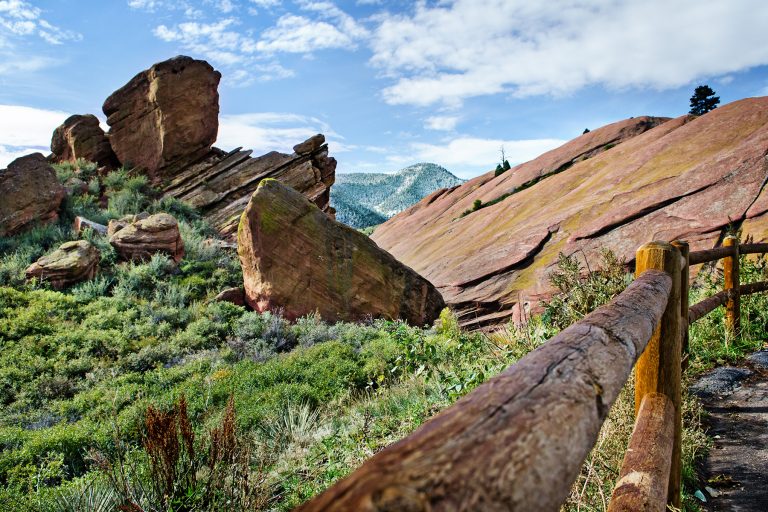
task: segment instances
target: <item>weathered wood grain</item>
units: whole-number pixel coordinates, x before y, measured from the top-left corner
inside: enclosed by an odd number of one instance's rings
[[[348,477],[296,510],[303,511],[511,511],[557,511],[567,496],[585,458],[593,447],[602,423],[662,316],[673,284],[671,277],[664,272],[649,270],[637,279],[618,297],[570,327],[426,423],[411,435],[376,454]]]
[[[668,396],[658,393],[650,393],[644,397],[614,491],[608,508],[608,512],[662,512],[666,510],[668,486],[671,466],[674,441],[674,428],[675,408]]]
[[[733,254],[723,260],[724,276],[724,289],[729,291],[726,303],[726,326],[730,333],[735,336],[741,332],[740,321],[739,264],[739,238],[734,236],[727,236],[723,242],[723,246],[733,248]]]
[[[684,371],[688,360],[686,356],[689,350],[689,334],[688,330],[689,308],[690,265],[689,261],[690,251],[689,244],[684,241],[678,240],[671,243],[680,251],[681,257],[681,289],[680,293],[681,317],[682,321],[681,328],[682,344],[683,366],[682,370]]]
[[[669,504],[679,508],[681,497],[681,443],[682,421],[680,412],[681,394],[681,305],[680,251],[669,243],[661,242],[653,242],[638,248],[636,256],[636,276],[641,276],[650,269],[663,270],[672,277],[672,286],[668,302],[662,318],[647,347],[638,361],[635,370],[635,410],[637,415],[643,399],[648,393],[662,393],[672,400],[675,410],[674,432],[675,436],[667,500]]]
[[[718,260],[725,258],[734,254],[734,247],[726,247],[724,246],[707,250],[691,252],[689,256],[689,264],[692,265],[700,264]]]
[[[745,284],[740,286],[740,295],[748,295],[756,293],[768,291],[768,281],[763,281],[761,282]]]

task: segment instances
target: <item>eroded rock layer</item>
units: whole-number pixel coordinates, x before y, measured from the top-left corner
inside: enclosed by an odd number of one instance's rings
[[[688,239],[693,251],[718,245],[726,227],[740,227],[760,241],[768,238],[768,196],[764,190],[768,173],[768,98],[751,98],[726,105],[700,117],[684,116],[675,119],[633,118],[593,130],[554,150],[496,177],[491,171],[459,187],[437,192],[379,227],[372,236],[379,245],[436,284],[448,303],[460,312],[462,324],[472,328],[507,322],[524,305],[535,307],[552,292],[548,279],[560,252],[597,262],[599,251],[606,247],[631,262],[637,247],[652,240]],[[492,204],[463,216],[476,199]]]
[[[238,251],[243,269],[245,296],[248,305],[258,311],[281,309],[287,318],[292,319],[318,312],[325,321],[351,321],[374,317],[401,319],[416,325],[429,324],[438,316],[444,305],[442,297],[428,281],[381,249],[367,236],[330,218],[303,195],[272,178],[260,182],[243,213],[238,232]]]
[[[333,213],[329,203],[331,186],[335,179],[336,160],[328,155],[328,147],[323,136],[319,134],[294,147],[297,152],[290,155],[277,152],[271,152],[255,158],[250,157],[252,151],[239,148],[228,153],[214,148],[207,157],[178,174],[165,188],[165,194],[184,200],[199,209],[209,221],[224,235],[235,237],[240,216],[260,181],[266,178],[274,178],[300,192],[327,214]]]

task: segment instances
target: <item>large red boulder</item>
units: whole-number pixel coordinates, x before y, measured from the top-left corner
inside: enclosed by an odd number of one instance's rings
[[[78,158],[93,162],[103,167],[114,168],[118,166],[118,162],[107,137],[101,127],[97,118],[92,114],[70,116],[64,123],[55,129],[51,142],[51,150],[57,162],[76,162]]]
[[[58,210],[65,193],[64,189],[57,179],[55,172],[43,155],[39,153],[34,153],[17,159],[10,163],[7,169],[0,170],[0,236],[7,236],[20,232],[36,223],[46,223],[58,219]]]
[[[112,148],[123,165],[142,169],[157,182],[170,178],[181,169],[205,156],[216,139],[218,130],[219,97],[217,88],[222,75],[206,62],[182,55],[156,64],[138,74],[125,85],[113,93],[104,103],[103,109],[110,127],[109,137]]]
[[[431,283],[378,247],[370,238],[332,219],[300,193],[274,179],[261,180],[242,215],[238,231],[238,253],[242,264],[246,301],[251,308],[260,311],[281,309],[287,318],[292,319],[317,312],[327,321],[351,321],[374,317],[401,319],[416,325],[431,324],[444,306],[443,299]]]

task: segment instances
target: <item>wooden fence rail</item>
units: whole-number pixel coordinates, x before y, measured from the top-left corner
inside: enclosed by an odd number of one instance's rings
[[[739,296],[768,290],[768,282],[738,286],[738,254],[768,251],[768,244],[740,245],[727,241],[723,248],[689,253],[686,242],[646,244],[637,251],[635,280],[615,299],[574,324],[425,423],[412,434],[371,457],[358,470],[295,510],[303,512],[328,511],[394,512],[441,511],[556,511],[565,501],[615,399],[635,367],[636,424],[610,504],[610,511],[666,510],[667,504],[680,507],[681,381],[681,359],[689,325],[718,306],[730,303],[728,328],[738,330]],[[688,308],[688,266],[723,258],[731,261],[726,290]]]

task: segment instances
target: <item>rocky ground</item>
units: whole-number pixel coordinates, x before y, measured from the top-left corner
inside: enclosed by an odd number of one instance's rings
[[[701,398],[708,414],[706,421],[709,435],[713,438],[713,444],[704,462],[702,470],[706,485],[702,493],[706,501],[703,506],[710,511],[768,511],[768,424],[768,350],[763,350],[752,355],[739,367],[721,367],[704,376],[691,388]]]

